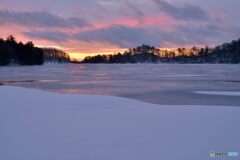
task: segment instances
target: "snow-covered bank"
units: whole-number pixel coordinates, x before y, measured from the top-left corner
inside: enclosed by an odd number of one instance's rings
[[[213,151],[225,152],[228,151],[239,151],[240,145],[239,141],[240,137],[240,107],[194,106],[164,106],[149,104],[127,99],[107,96],[77,95],[59,94],[15,87],[0,86],[0,159],[3,160],[156,160],[160,159],[179,160],[201,160],[211,159],[208,152]]]

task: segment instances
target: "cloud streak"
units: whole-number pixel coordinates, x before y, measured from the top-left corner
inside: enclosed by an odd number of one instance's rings
[[[147,44],[156,46],[161,47],[165,47],[166,44],[184,45],[195,44],[204,44],[204,42],[210,39],[215,40],[224,35],[224,33],[217,26],[211,25],[193,26],[195,27],[189,26],[181,25],[177,27],[170,31],[165,30],[161,28],[150,29],[146,29],[141,27],[130,27],[119,25],[113,25],[108,27],[81,32],[74,34],[69,35],[69,34],[62,32],[39,32],[35,31],[29,32],[24,32],[25,35],[31,38],[44,39],[44,40],[53,41],[57,43],[61,42],[65,42],[69,40],[76,40],[80,42],[86,42],[91,43],[95,42],[100,43],[106,43],[110,45],[118,46],[120,48],[127,48],[136,46],[142,44]]]
[[[34,30],[30,32],[23,32],[24,35],[31,38],[35,39],[39,39],[51,41],[58,43],[66,42],[66,41],[70,39],[71,36],[69,34],[62,32],[46,32],[36,31]]]
[[[23,26],[41,27],[52,28],[79,28],[90,27],[92,26],[90,23],[83,19],[74,17],[67,18],[63,18],[53,14],[46,12],[19,12],[4,10],[0,10],[0,24],[10,23]]]
[[[98,29],[84,32],[81,32],[75,35],[74,38],[75,38],[82,41],[96,41],[101,42],[101,41],[112,44],[116,45],[123,48],[138,44],[146,43],[152,39],[149,34],[148,34],[146,29],[141,28],[137,27],[130,27],[119,25],[112,25],[112,26],[105,28]]]
[[[193,5],[187,4],[189,5],[176,6],[167,2],[168,1],[158,0],[154,0],[155,2],[158,6],[161,11],[163,11],[170,16],[176,19],[189,21],[190,20],[204,21],[209,19],[209,17],[207,13],[199,7]]]

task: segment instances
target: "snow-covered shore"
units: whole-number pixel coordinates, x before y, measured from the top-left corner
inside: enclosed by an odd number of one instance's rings
[[[73,95],[52,93],[36,90],[22,88],[18,87],[0,86],[0,159],[3,160],[158,160],[162,159],[177,160],[202,160],[210,159],[209,152],[214,151],[224,152],[229,151],[239,151],[240,145],[239,141],[240,137],[240,110],[239,106],[232,107],[228,106],[224,107],[212,106],[165,106],[149,104],[129,99],[107,96],[85,95]]]

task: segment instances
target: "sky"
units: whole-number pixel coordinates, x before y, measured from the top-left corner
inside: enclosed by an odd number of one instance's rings
[[[76,58],[91,54],[104,53],[109,53],[121,51],[127,48],[132,48],[142,44],[146,44],[161,48],[172,48],[181,47],[202,46],[208,45],[212,46],[240,38],[240,23],[239,19],[240,13],[240,0],[67,0],[20,0],[0,0],[0,37],[5,38],[10,34],[15,36],[17,40],[25,42],[29,41],[33,41],[35,45],[43,47],[55,47],[66,51]]]

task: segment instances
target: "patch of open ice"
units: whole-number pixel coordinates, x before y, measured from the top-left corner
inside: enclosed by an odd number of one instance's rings
[[[187,74],[175,74],[173,75],[165,75],[155,76],[153,77],[164,78],[184,78],[199,77],[204,77],[208,75],[201,75]]]
[[[212,95],[229,96],[240,96],[240,91],[197,91],[193,93],[201,94]]]
[[[0,160],[68,160],[72,159],[87,160],[158,160],[162,159],[179,160],[209,160],[209,151],[237,151],[240,147],[239,138],[240,140],[240,107],[194,106],[164,106],[149,104],[123,98],[106,96],[84,95],[74,95],[51,93],[35,90],[14,87],[0,86]]]

